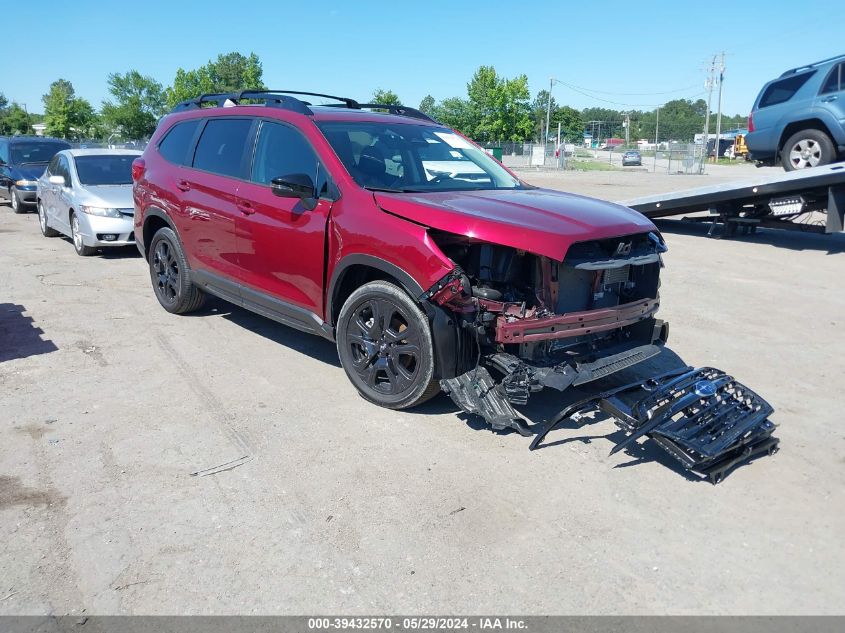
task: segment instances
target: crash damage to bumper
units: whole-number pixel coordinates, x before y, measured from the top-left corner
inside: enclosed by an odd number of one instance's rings
[[[435,339],[450,341],[435,353],[449,360],[439,368],[440,386],[464,412],[482,417],[495,430],[514,429],[525,437],[537,434],[531,446],[533,451],[553,428],[573,415],[582,420],[590,410],[607,414],[630,435],[613,452],[646,435],[685,467],[718,481],[735,463],[777,448],[777,441],[770,437],[774,425],[767,420],[773,409],[764,400],[720,370],[684,368],[594,396],[566,408],[547,426],[529,424],[515,408],[527,404],[531,394],[547,388],[561,392],[605,377],[656,356],[668,337],[668,324],[654,317],[659,307],[658,280],[665,244],[654,233],[575,246],[561,262],[500,247],[440,237],[440,244],[456,264],[455,269],[420,297],[434,325]],[[625,404],[625,399],[642,394],[633,404]]]

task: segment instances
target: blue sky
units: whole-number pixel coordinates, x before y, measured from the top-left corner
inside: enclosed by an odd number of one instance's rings
[[[553,93],[558,102],[580,108],[591,106],[646,109],[672,98],[698,96],[703,90],[705,67],[714,53],[726,52],[723,110],[730,114],[746,114],[762,84],[790,67],[845,53],[845,7],[842,0],[791,1],[783,0],[711,1],[703,4],[684,1],[498,1],[358,2],[217,1],[143,0],[139,2],[51,1],[41,2],[27,13],[28,27],[4,29],[4,61],[0,89],[10,100],[26,103],[30,112],[43,112],[41,98],[52,81],[60,77],[70,80],[78,93],[97,107],[107,96],[106,75],[134,68],[168,86],[178,67],[194,68],[227,51],[256,52],[263,62],[265,84],[272,88],[311,90],[365,99],[377,86],[395,90],[406,104],[415,105],[428,93],[438,99],[465,94],[466,83],[479,64],[493,65],[504,77],[527,73],[532,96],[554,77],[569,85],[557,84]]]

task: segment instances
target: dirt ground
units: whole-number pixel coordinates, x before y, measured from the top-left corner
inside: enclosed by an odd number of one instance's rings
[[[339,366],[333,344],[301,334],[217,300],[197,316],[177,317],[162,311],[152,293],[144,261],[131,250],[90,258],[77,258],[68,240],[42,238],[35,214],[19,216],[0,208],[0,614],[446,613],[581,614],[842,614],[845,579],[845,430],[842,425],[842,377],[845,373],[845,293],[845,234],[827,237],[769,232],[730,241],[705,239],[702,228],[662,222],[669,248],[663,277],[661,316],[671,322],[670,344],[655,364],[713,365],[731,372],[774,404],[781,452],[738,469],[717,487],[688,477],[649,443],[608,457],[619,432],[609,422],[554,431],[549,447],[530,454],[525,437],[495,433],[458,415],[445,395],[414,411],[394,412],[374,407],[357,396]],[[688,177],[642,172],[530,173],[528,181],[616,200],[746,176],[743,165],[726,175]],[[564,405],[559,395],[534,398],[527,414],[539,421]],[[215,474],[194,473],[223,465]]]

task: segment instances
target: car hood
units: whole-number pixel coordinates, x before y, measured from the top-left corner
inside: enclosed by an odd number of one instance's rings
[[[97,206],[130,209],[134,207],[131,184],[125,185],[89,186],[82,187],[78,196],[81,203]]]
[[[12,174],[13,179],[18,180],[37,180],[45,171],[48,163],[38,163],[40,164],[26,165],[13,165],[9,167]]]
[[[612,203],[582,196],[546,189],[537,188],[520,190],[501,190],[398,194],[377,192],[373,194],[378,205],[387,212],[435,229],[466,236],[482,241],[508,246],[561,261],[573,243],[614,237],[657,230],[652,222],[634,210]]]

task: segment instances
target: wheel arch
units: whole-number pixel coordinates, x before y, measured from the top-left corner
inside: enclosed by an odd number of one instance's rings
[[[784,149],[784,145],[789,138],[794,134],[803,130],[815,129],[826,134],[836,148],[836,140],[832,134],[827,124],[822,120],[818,118],[812,118],[792,122],[785,126],[781,134],[778,145],[778,157],[780,157]]]
[[[162,210],[155,207],[152,207],[146,210],[142,230],[143,255],[147,260],[149,253],[149,245],[154,235],[162,228],[171,228],[179,239],[178,231],[169,216]]]
[[[371,255],[359,254],[351,254],[343,258],[335,267],[326,294],[326,307],[325,314],[326,320],[331,326],[335,326],[342,306],[355,289],[368,282],[376,280],[389,281],[404,289],[415,302],[425,291],[414,278],[404,270],[392,263]]]

